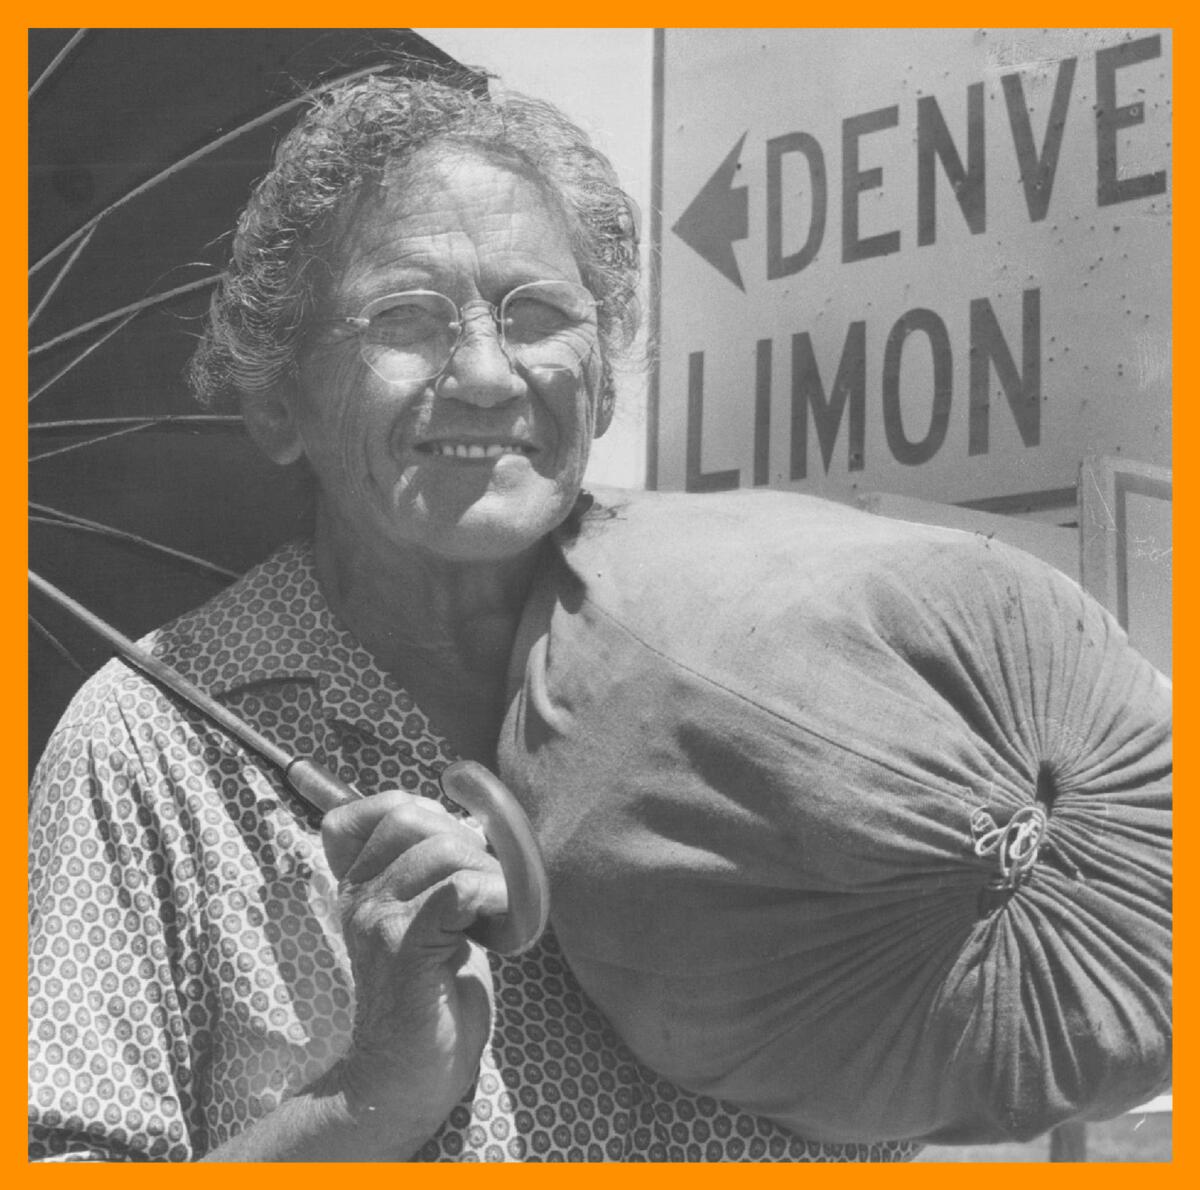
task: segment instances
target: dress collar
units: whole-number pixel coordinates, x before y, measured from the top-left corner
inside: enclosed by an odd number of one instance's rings
[[[414,715],[423,719],[409,694],[383,670],[335,617],[317,582],[311,541],[297,541],[284,546],[208,603],[150,635],[146,640],[155,655],[216,699],[233,696],[252,686],[287,681],[312,681],[316,686],[325,714],[376,736],[382,724],[398,724],[409,739],[416,735]]]

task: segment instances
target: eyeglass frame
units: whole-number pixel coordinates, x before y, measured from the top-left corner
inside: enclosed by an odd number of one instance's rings
[[[365,365],[383,382],[390,385],[425,384],[439,380],[450,366],[463,341],[467,326],[466,312],[476,309],[487,309],[497,337],[497,341],[512,369],[516,370],[517,362],[505,336],[503,318],[505,307],[512,296],[529,287],[544,284],[552,284],[568,286],[586,295],[586,303],[592,311],[598,311],[601,303],[580,283],[557,278],[544,278],[533,281],[523,282],[505,294],[498,306],[482,298],[475,298],[459,305],[447,295],[436,290],[419,289],[401,290],[372,299],[365,304],[358,315],[327,317],[320,321],[348,327],[359,337],[359,353]],[[437,371],[426,376],[415,376],[394,380],[382,375],[366,357],[365,333],[370,329],[371,317],[368,312],[373,307],[400,297],[429,296],[444,300],[455,312],[455,319],[447,323],[448,328],[456,332],[445,361]]]

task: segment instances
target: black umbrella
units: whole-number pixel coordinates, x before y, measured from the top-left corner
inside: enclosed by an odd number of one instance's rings
[[[307,525],[310,500],[301,470],[283,471],[260,459],[233,412],[200,410],[188,393],[182,375],[237,213],[312,86],[405,59],[414,71],[456,65],[412,30],[211,29],[77,30],[30,30],[30,566],[134,638],[196,605]],[[108,655],[91,634],[40,596],[30,596],[30,754],[32,763],[79,682]]]

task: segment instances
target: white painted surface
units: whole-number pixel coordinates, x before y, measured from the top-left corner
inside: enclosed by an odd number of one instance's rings
[[[1074,487],[1081,459],[1100,452],[1167,464],[1170,454],[1171,35],[1169,30],[671,29],[666,31],[660,487],[686,485],[689,359],[704,352],[702,453],[696,473],[736,471],[741,487],[755,483],[757,341],[771,342],[769,468],[761,481],[845,498],[874,489],[950,503]],[[903,315],[928,310],[945,329],[951,376],[946,432],[930,458],[900,462],[884,432],[885,343]],[[865,324],[865,432],[862,458],[851,463],[847,411],[837,429],[826,471],[810,411],[805,478],[795,478],[791,440],[793,336],[806,335],[828,395],[852,324]],[[970,451],[971,302],[986,299],[1018,369],[1022,368],[1024,291],[1038,293],[1040,386],[1028,386],[1040,411],[1037,443],[1026,443],[992,368],[987,449]],[[962,164],[967,167],[969,94],[981,95],[984,220],[973,233],[940,159],[933,158],[934,240],[919,244],[919,115],[935,103]],[[745,292],[671,230],[744,135],[729,184],[746,204],[746,235],[731,242]],[[1006,100],[1004,76],[1018,78],[1035,157],[1044,156],[1054,95],[1071,59],[1074,72],[1045,218],[1034,219],[1018,161],[1019,124]],[[909,332],[900,355],[897,421],[910,441],[923,441],[934,421],[932,352],[925,331]],[[778,151],[777,257],[797,257],[813,227],[816,186],[804,152],[778,146],[803,134],[818,148],[825,167],[826,224],[816,257],[798,271],[769,278],[769,144]],[[1163,173],[1161,192],[1101,204],[1098,87],[1107,65],[1124,126],[1115,130],[1115,179],[1122,185]],[[897,251],[857,258],[845,252],[846,204],[857,212],[859,240],[895,234]],[[858,187],[846,184],[848,130],[857,127]],[[1158,37],[1154,55],[1113,67],[1118,54]],[[862,131],[874,112],[890,125]]]
[[[485,69],[506,87],[553,103],[585,130],[612,162],[623,185],[643,213],[643,241],[649,234],[653,38],[651,29],[523,28],[421,28],[414,30],[464,64]],[[587,477],[592,483],[639,488],[645,483],[646,381],[644,371],[618,375],[618,404],[612,427],[594,446]],[[649,244],[643,243],[643,270]]]

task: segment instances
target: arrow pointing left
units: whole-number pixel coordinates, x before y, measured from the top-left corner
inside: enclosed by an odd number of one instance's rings
[[[684,242],[744,292],[744,286],[733,247],[734,241],[748,238],[748,191],[746,186],[732,186],[742,148],[747,134],[743,133],[731,151],[695,197],[672,229]]]

